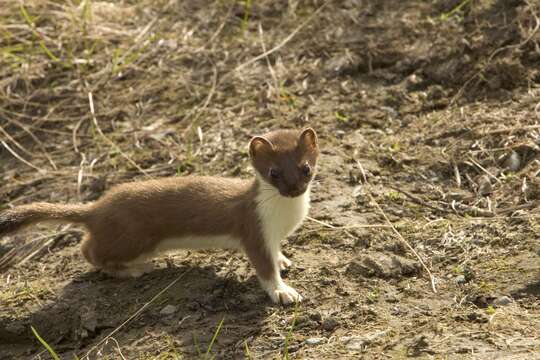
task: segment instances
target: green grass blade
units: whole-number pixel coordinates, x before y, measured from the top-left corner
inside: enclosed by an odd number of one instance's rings
[[[441,20],[445,21],[446,20],[458,12],[466,5],[471,1],[469,0],[463,0],[463,1],[450,11],[446,13],[445,13],[440,16]]]
[[[50,354],[53,359],[56,360],[60,360],[60,358],[58,355],[52,348],[38,333],[32,325],[31,328],[31,329],[34,335],[39,341],[47,350]]]
[[[218,326],[213,336],[205,354],[205,359],[209,357],[208,356],[212,348],[214,343],[218,336],[224,321],[224,318],[222,318],[222,319],[218,325]]]
[[[249,19],[252,5],[252,1],[250,0],[244,0],[244,16],[242,22],[242,31],[244,34],[247,30],[249,23]]]
[[[39,40],[39,46],[50,59],[56,62],[62,63],[63,65],[67,67],[69,67],[69,65],[63,63],[62,62],[59,58],[54,55],[46,45],[39,35],[39,33],[35,30],[34,21],[25,8],[23,4],[21,4],[20,7],[20,11],[24,19],[27,23],[35,37]]]
[[[245,356],[248,360],[251,360],[252,358],[248,345],[246,340],[244,340]]]
[[[200,359],[202,357],[202,353],[199,345],[198,340],[194,332],[193,334],[194,344],[198,355]]]
[[[296,324],[297,315],[298,307],[298,301],[295,305],[295,306],[292,323],[290,328],[285,339],[284,348],[284,352],[283,359],[288,360],[289,360],[289,353],[288,349],[290,341],[291,340],[293,331]]]
[[[60,62],[60,59],[57,57],[48,49],[43,40],[42,39],[39,43],[39,44],[42,49],[51,60],[58,62]]]
[[[32,19],[26,10],[23,4],[21,3],[20,7],[20,11],[23,17],[27,23],[30,27],[33,27],[33,21]]]

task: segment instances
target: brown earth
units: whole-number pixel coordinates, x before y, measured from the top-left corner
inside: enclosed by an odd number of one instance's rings
[[[155,260],[160,269],[134,280],[115,280],[90,269],[79,252],[80,230],[73,226],[37,227],[0,241],[0,359],[50,358],[30,329],[31,325],[63,359],[90,354],[89,358],[170,359],[214,356],[220,359],[239,358],[372,359],[417,357],[439,359],[540,359],[540,206],[540,7],[537,2],[516,0],[432,1],[194,1],[61,2],[33,0],[1,3],[0,124],[0,206],[4,208],[34,201],[73,202],[94,200],[113,184],[152,177],[204,174],[250,177],[246,144],[251,136],[274,128],[313,126],[321,138],[322,158],[313,193],[312,218],[282,245],[295,264],[284,276],[307,298],[301,306],[286,309],[269,303],[244,255],[220,251],[181,252]],[[425,268],[384,218],[383,212],[434,275],[435,294]],[[92,117],[89,95],[96,114]]]

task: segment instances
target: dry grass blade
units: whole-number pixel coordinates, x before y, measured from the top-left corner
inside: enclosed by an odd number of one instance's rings
[[[140,308],[100,341],[88,350],[86,354],[80,357],[80,359],[90,359],[90,356],[93,351],[110,339],[113,335],[117,333],[125,326],[144,311],[151,304],[173,286],[187,274],[191,270],[186,270],[164,288],[160,291],[147,302]]]
[[[273,69],[267,55],[265,58],[267,66],[274,82],[274,90],[276,98],[279,100],[280,93],[279,88],[279,82],[274,70]],[[261,46],[264,54],[265,52],[266,54],[266,46],[264,40],[264,34],[262,26],[261,22],[260,24],[259,22],[258,27],[260,38]]]
[[[437,293],[435,282],[435,278],[425,263],[417,252],[395,227],[390,220],[386,214],[382,209],[378,203],[369,192],[367,194],[370,199],[384,218],[392,230],[401,241],[416,257],[429,276],[432,290],[435,293]]]
[[[207,108],[211,101],[215,93],[218,81],[218,74],[217,69],[214,65],[213,70],[213,78],[212,85],[208,94],[202,106],[199,107],[192,110],[191,113],[196,112],[195,116],[190,123],[183,132],[184,136],[193,128],[194,128],[203,112]]]
[[[388,187],[404,195],[415,203],[419,205],[424,206],[433,210],[434,210],[445,213],[454,213],[450,210],[448,210],[428,203],[419,197],[399,188],[389,185],[388,186]]]
[[[9,147],[5,141],[1,140],[0,143],[16,158],[23,163],[32,168],[36,170],[41,173],[46,173],[47,171],[41,168],[34,165],[17,154],[14,150]]]
[[[369,224],[361,225],[339,226],[335,226],[326,222],[307,216],[306,219],[310,221],[314,222],[327,228],[335,230],[343,230],[359,228],[375,228],[388,227],[388,225],[380,224]]]
[[[63,227],[60,231],[55,233],[52,235],[41,235],[27,242],[23,245],[12,249],[1,257],[0,258],[0,274],[17,264],[23,264],[35,257],[38,254],[45,248],[61,239],[64,235],[78,232],[71,229],[71,225],[68,225]]]
[[[240,65],[235,68],[235,71],[238,71],[260,60],[277,51],[286,45],[290,41],[294,38],[296,34],[317,17],[317,16],[324,8],[329,2],[329,0],[322,5],[302,23],[284,39],[277,45],[271,49]]]
[[[512,44],[500,47],[494,50],[489,56],[485,62],[482,66],[481,69],[476,72],[466,81],[464,83],[454,96],[450,102],[451,105],[455,104],[474,80],[481,78],[484,72],[493,60],[495,56],[507,50],[513,49],[517,50],[521,48],[532,40],[540,28],[540,20],[537,15],[533,10],[533,7],[528,2],[528,8],[532,15],[535,20],[535,26],[530,32],[528,36],[517,44]]]
[[[143,169],[133,160],[117,145],[104,134],[99,126],[95,113],[93,99],[92,92],[88,92],[88,98],[93,122],[100,136],[107,142],[127,160],[131,164],[136,168],[143,174],[149,178],[153,178],[147,171]]]

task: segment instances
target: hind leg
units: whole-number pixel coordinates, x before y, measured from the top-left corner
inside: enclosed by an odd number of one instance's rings
[[[128,264],[109,264],[101,269],[102,271],[111,276],[119,278],[136,278],[141,276],[154,270],[154,265],[150,262],[144,262],[146,263]]]
[[[141,276],[154,270],[155,268],[154,264],[151,261],[152,256],[149,254],[147,255],[143,255],[136,259],[128,262],[122,263],[110,263],[103,267],[103,271],[108,274],[115,277],[122,278],[136,278]]]
[[[95,241],[92,238],[91,234],[89,233],[85,233],[85,234],[82,241],[81,247],[81,251],[85,259],[92,265],[98,269],[101,268],[100,264],[98,263],[94,254]]]
[[[143,255],[133,252],[130,254],[123,250],[116,247],[108,240],[110,235],[105,233],[105,237],[100,238],[98,233],[87,233],[84,238],[81,247],[82,252],[87,261],[95,267],[112,276],[122,278],[135,277],[139,277],[146,273],[151,272],[154,268],[154,264],[150,261],[154,254],[151,252]],[[126,255],[136,256],[133,260],[126,259]]]

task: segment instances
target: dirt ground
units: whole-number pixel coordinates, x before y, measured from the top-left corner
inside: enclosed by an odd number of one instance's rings
[[[540,359],[540,7],[536,0],[436,0],[230,1],[130,0],[117,2],[28,0],[21,3],[5,0],[0,1],[0,208],[38,201],[74,202],[94,200],[114,184],[154,177],[206,174],[239,177],[251,177],[246,146],[251,136],[273,129],[312,126],[319,134],[322,156],[313,190],[311,215],[298,232],[283,242],[284,251],[295,264],[284,276],[307,300],[296,308],[272,305],[258,284],[253,271],[243,254],[223,251],[178,252],[155,260],[159,269],[136,280],[117,280],[90,269],[79,252],[81,230],[73,226],[39,226],[0,240],[0,359],[46,359],[51,357],[30,330],[31,325],[62,358],[153,359],[203,358],[396,359],[411,357],[430,359]],[[428,274],[408,245],[412,247],[432,274]]]

